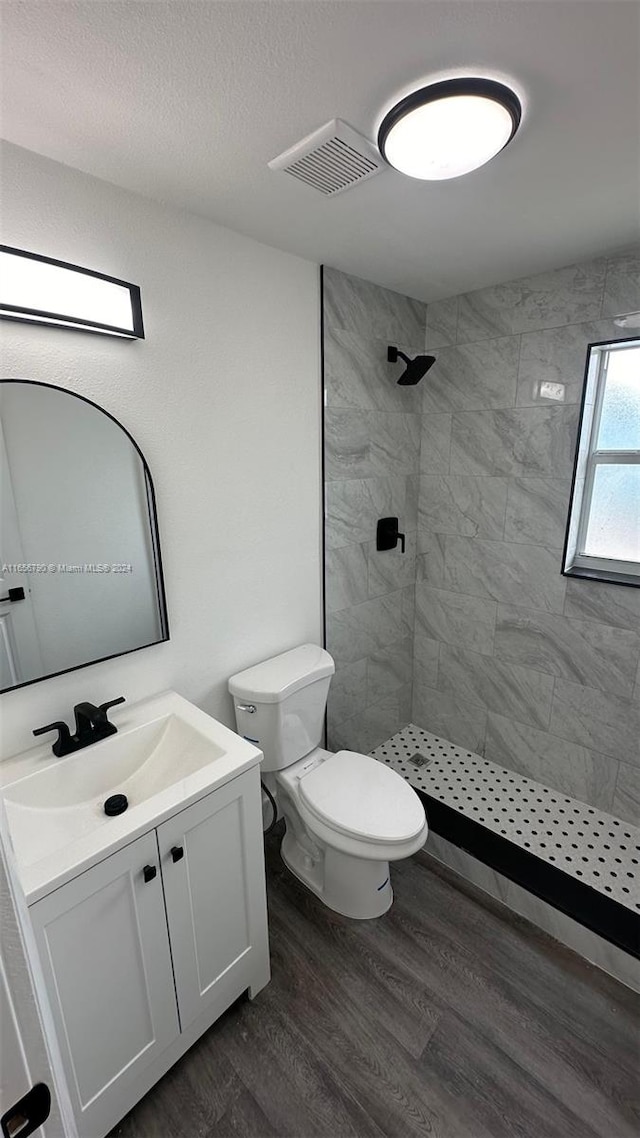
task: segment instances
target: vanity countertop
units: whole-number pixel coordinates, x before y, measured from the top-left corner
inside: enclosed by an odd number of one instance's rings
[[[111,715],[118,733],[62,758],[53,757],[50,743],[41,744],[0,763],[0,823],[4,844],[13,852],[18,877],[29,905],[197,800],[260,763],[263,754],[256,747],[171,690],[133,705],[124,705]],[[104,801],[113,794],[126,794],[129,808],[112,818],[104,814]]]

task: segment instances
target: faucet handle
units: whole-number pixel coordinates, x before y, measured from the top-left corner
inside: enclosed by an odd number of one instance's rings
[[[110,701],[108,701],[99,705],[99,710],[106,714],[107,711],[112,707],[121,704],[125,702],[125,697],[121,696]]]
[[[52,747],[53,754],[60,758],[74,748],[72,742],[69,728],[65,722],[61,721],[56,721],[52,723],[33,730],[33,735],[38,736],[53,731],[58,731],[58,737]]]

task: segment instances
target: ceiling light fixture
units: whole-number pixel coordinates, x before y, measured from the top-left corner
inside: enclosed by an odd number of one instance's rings
[[[382,155],[391,166],[410,177],[426,180],[444,180],[458,177],[482,166],[503,149],[513,138],[521,121],[522,111],[520,100],[512,89],[497,81],[481,78],[455,78],[436,83],[412,92],[393,107],[382,120],[378,135],[378,146]]]

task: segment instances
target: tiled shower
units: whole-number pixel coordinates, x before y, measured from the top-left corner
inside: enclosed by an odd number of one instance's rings
[[[423,385],[399,388],[394,379],[402,367],[387,364],[387,346],[392,343],[413,356],[424,349],[426,305],[329,269],[324,270],[324,373],[325,377],[326,579],[327,645],[337,663],[328,712],[330,745],[368,751],[410,720],[413,683],[413,659],[418,485],[421,439]],[[376,520],[386,516],[398,516],[406,541],[406,551],[375,552]]]
[[[617,314],[640,309],[640,249],[632,250],[426,305],[328,268],[324,272],[326,575],[327,645],[338,665],[328,712],[328,745],[370,752],[411,723],[486,759],[635,824],[640,810],[640,589],[562,577],[560,567],[587,344],[629,335],[613,321]],[[386,363],[387,344],[395,344],[412,356],[427,349],[437,362],[417,387],[397,387],[400,366]],[[398,515],[407,551],[375,552],[376,522],[386,515]]]

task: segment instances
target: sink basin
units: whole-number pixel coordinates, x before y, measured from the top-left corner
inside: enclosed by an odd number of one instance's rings
[[[30,903],[51,888],[162,821],[166,817],[260,761],[261,751],[172,691],[112,714],[118,733],[69,756],[51,761],[51,748],[40,746],[18,757],[17,769],[25,774],[2,788],[3,811],[20,878]],[[115,793],[127,795],[128,810],[114,817],[105,814],[104,801]]]

